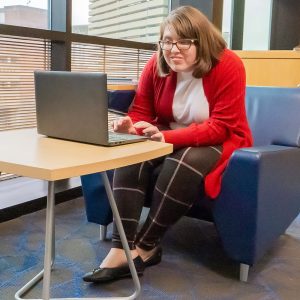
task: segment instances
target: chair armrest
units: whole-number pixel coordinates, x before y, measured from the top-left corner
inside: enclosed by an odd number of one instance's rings
[[[85,201],[85,205],[87,217],[87,221],[106,226],[112,222],[112,213],[111,209],[106,192],[104,184],[102,180],[101,173],[95,173],[93,174],[85,175],[81,176],[81,179],[83,195]],[[108,177],[112,183],[113,171],[107,171]]]
[[[276,239],[282,234],[298,214],[300,209],[300,148],[273,145],[262,147],[256,147],[240,149],[234,152],[224,173],[221,192],[215,203],[213,211],[215,223],[220,234],[223,244],[225,250],[231,258],[241,263],[252,265],[256,260],[260,258]]]

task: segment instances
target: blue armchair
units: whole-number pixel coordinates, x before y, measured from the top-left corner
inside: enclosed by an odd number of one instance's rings
[[[187,216],[213,221],[218,231],[225,251],[229,257],[240,264],[240,281],[247,281],[249,268],[271,247],[273,242],[282,234],[297,216],[300,210],[300,88],[247,87],[246,96],[246,105],[247,115],[254,138],[254,147],[240,149],[234,152],[223,175],[222,188],[221,193],[215,201],[207,201],[205,207],[199,205],[200,202],[193,206]],[[112,220],[112,216],[100,174],[82,176],[82,187],[85,200],[88,220],[102,225],[102,238],[104,238],[106,227]],[[123,109],[128,107],[133,95],[127,98],[119,91],[110,94],[110,99],[114,99],[112,108]]]

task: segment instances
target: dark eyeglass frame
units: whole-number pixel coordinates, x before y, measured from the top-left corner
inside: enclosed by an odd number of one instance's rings
[[[180,50],[189,50],[193,43],[194,45],[198,40],[196,39],[179,39],[178,41],[174,42],[167,40],[159,40],[158,42],[160,46],[161,49],[165,51],[171,51],[174,45],[176,45],[177,49]],[[179,43],[185,41],[191,42],[190,43],[186,49],[186,47],[178,46],[178,42]],[[166,43],[170,43],[168,45],[171,47],[167,47],[167,50],[165,46]]]

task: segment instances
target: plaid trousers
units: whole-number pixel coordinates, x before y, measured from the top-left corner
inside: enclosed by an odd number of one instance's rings
[[[221,156],[222,152],[222,146],[209,146],[205,147],[189,147],[175,150],[172,154],[152,160],[114,170],[113,191],[116,202],[130,249],[135,249],[136,245],[145,250],[150,250],[156,247],[160,242],[167,229],[178,221],[193,205],[197,201],[204,197],[204,188],[203,179],[213,168]],[[154,170],[159,166],[161,167],[152,196],[150,208],[148,215],[145,222],[138,231],[140,218]],[[123,248],[115,223],[113,229],[112,242],[114,248]]]

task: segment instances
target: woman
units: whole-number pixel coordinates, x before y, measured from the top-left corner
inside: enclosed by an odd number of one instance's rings
[[[227,49],[225,42],[220,34],[204,15],[196,9],[188,6],[182,6],[171,12],[161,25],[159,47],[157,52],[149,61],[143,70],[133,104],[127,116],[113,123],[114,131],[148,135],[153,140],[174,144],[174,152],[170,155],[150,161],[118,169],[115,171],[113,191],[137,271],[141,275],[146,267],[157,264],[161,261],[162,251],[160,242],[166,230],[183,216],[194,203],[206,195],[213,199],[220,193],[221,175],[232,152],[237,148],[251,146],[252,140],[246,117],[244,104],[245,90],[245,72],[242,62],[233,52]],[[86,274],[83,279],[89,282],[103,282],[131,276],[124,251],[117,230],[114,225],[112,248],[99,267]],[[153,193],[148,217],[139,232],[137,228],[151,176],[159,165],[161,169]]]

